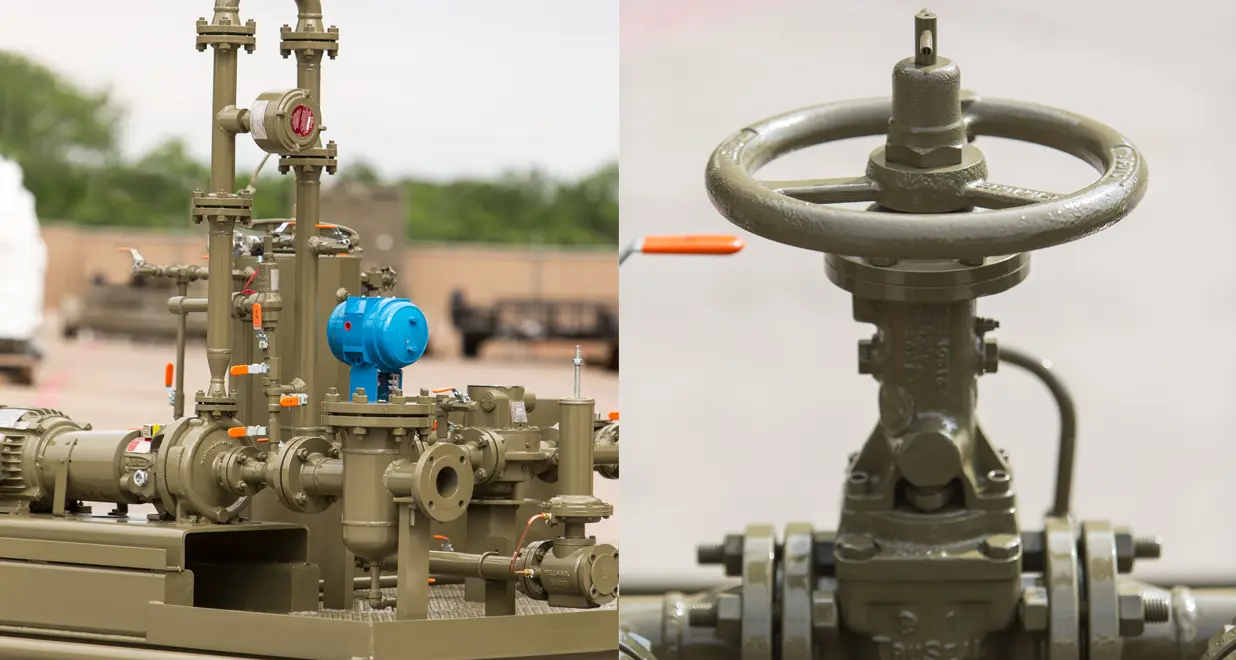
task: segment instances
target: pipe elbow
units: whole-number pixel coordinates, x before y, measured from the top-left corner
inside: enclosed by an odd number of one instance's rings
[[[216,26],[227,25],[242,25],[239,14],[239,6],[240,0],[215,0],[214,9],[214,13],[210,24]]]
[[[296,32],[324,32],[325,30],[322,21],[322,9],[321,0],[295,0],[297,7],[298,19],[296,27]]]

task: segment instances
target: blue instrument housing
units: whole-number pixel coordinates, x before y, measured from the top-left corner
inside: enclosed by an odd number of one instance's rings
[[[363,388],[369,401],[387,401],[393,388],[402,389],[402,369],[414,363],[424,355],[429,338],[428,324],[423,312],[408,299],[352,296],[337,305],[328,319],[326,337],[330,349],[335,358],[348,365],[350,369],[349,402],[358,388]]]

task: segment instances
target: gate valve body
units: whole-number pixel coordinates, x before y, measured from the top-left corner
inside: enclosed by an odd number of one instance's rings
[[[429,337],[427,321],[422,311],[408,299],[352,296],[340,303],[330,315],[327,325],[327,341],[333,356],[350,367],[349,392],[354,393],[361,388],[379,401],[388,401],[392,390],[402,388],[402,369],[424,356]]]

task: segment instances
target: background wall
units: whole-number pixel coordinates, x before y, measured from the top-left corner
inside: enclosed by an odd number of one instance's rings
[[[1145,153],[1151,173],[1150,193],[1132,216],[1103,234],[1034,255],[1032,276],[1010,292],[980,302],[981,314],[1001,320],[1000,340],[1052,359],[1076,396],[1081,416],[1074,510],[1083,518],[1104,518],[1165,539],[1163,560],[1138,565],[1142,577],[1236,578],[1236,528],[1223,522],[1236,491],[1231,413],[1235,398],[1236,269],[1230,258],[1236,215],[1224,201],[1235,138],[1229,129],[1236,88],[1229,62],[1236,4],[1218,1],[1180,0],[1165,12],[1155,4],[1045,0],[1033,3],[939,0],[927,6],[940,16],[940,54],[960,63],[964,87],[988,96],[1035,101],[1095,117],[1129,136]],[[875,381],[856,372],[856,342],[872,330],[851,320],[851,298],[826,280],[822,256],[745,235],[749,247],[735,258],[636,258],[621,273],[623,338],[624,474],[641,486],[624,492],[623,558],[624,585],[715,582],[720,572],[694,568],[694,543],[713,542],[751,522],[809,521],[826,530],[836,525],[845,457],[860,446],[877,418]],[[650,233],[737,231],[711,208],[703,189],[704,162],[717,144],[747,123],[800,107],[850,98],[889,95],[891,67],[912,53],[914,1],[728,0],[714,4],[681,0],[623,0],[621,88],[622,240]],[[980,414],[988,437],[1011,453],[1024,526],[1039,530],[1053,487],[1057,420],[1049,395],[1031,377],[1010,368],[981,380]],[[1082,188],[1097,177],[1084,163],[1046,149],[983,138],[977,143],[987,156],[993,181],[1064,193]],[[860,175],[878,138],[797,153],[762,172],[772,179]]]
[[[617,303],[616,254],[611,249],[530,249],[526,247],[414,244],[406,250],[401,263],[393,264],[404,291],[409,293],[430,321],[435,349],[454,355],[459,349],[459,340],[449,315],[449,295],[457,288],[465,292],[467,300],[482,303],[505,297],[527,297],[538,293],[548,299],[578,299]],[[172,234],[138,230],[86,228],[53,222],[42,229],[49,256],[46,280],[46,307],[55,309],[66,295],[83,293],[93,275],[101,272],[110,282],[123,282],[128,278],[132,263],[129,253],[115,250],[119,247],[136,247],[149,262],[157,264],[204,264],[205,237],[195,234]]]

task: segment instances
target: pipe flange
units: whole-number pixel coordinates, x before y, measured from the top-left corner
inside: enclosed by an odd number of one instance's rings
[[[419,457],[413,470],[412,491],[411,495],[421,512],[433,520],[444,523],[454,521],[464,514],[472,497],[474,486],[474,476],[467,452],[460,446],[448,443],[438,443],[427,448]]]
[[[1224,630],[1211,638],[1208,644],[1207,650],[1201,658],[1201,660],[1231,660],[1236,659],[1236,626],[1230,625],[1226,625]]]
[[[814,647],[813,604],[815,538],[812,526],[807,523],[791,523],[786,526],[783,548],[780,597],[780,660],[812,660]]]
[[[204,51],[209,46],[218,46],[223,45],[243,47],[249,54],[253,53],[256,47],[256,22],[251,19],[242,24],[213,24],[201,18],[196,24],[197,32],[196,46],[199,51]]]
[[[192,197],[192,206],[191,213],[194,223],[200,223],[203,219],[222,217],[235,219],[245,225],[250,225],[252,220],[252,199],[244,196],[225,192],[217,192],[207,193],[201,190],[195,190]]]
[[[227,430],[237,424],[229,418],[216,419],[193,417],[175,421],[161,429],[156,438],[161,435],[155,462],[156,489],[166,508],[178,517],[198,515],[212,522],[223,523],[236,519],[248,504],[249,497],[237,494],[221,484],[215,472],[216,461],[229,452],[245,445],[244,439],[228,437]]]
[[[875,265],[864,259],[831,254],[825,255],[825,269],[830,282],[860,298],[879,300],[925,303],[948,303],[970,300],[1003,292],[1025,280],[1029,273],[1029,253],[1009,255],[975,260],[975,265],[967,265],[955,260],[923,259],[890,261],[887,265]]]
[[[1105,521],[1089,521],[1082,524],[1081,545],[1084,561],[1088,627],[1087,660],[1120,660],[1122,649],[1120,602],[1117,565],[1118,560],[1115,536],[1112,525]]]
[[[218,456],[215,460],[215,467],[220,485],[236,494],[251,497],[257,494],[261,490],[263,483],[245,480],[244,468],[246,464],[259,462],[260,452],[256,447],[245,445],[233,449]]]
[[[515,567],[520,576],[516,582],[517,590],[534,600],[543,601],[548,600],[548,594],[544,587],[536,576],[537,570],[552,548],[552,540],[541,540],[528,543],[520,550],[515,562]]]
[[[620,424],[617,420],[603,424],[594,434],[594,440],[597,445],[617,445],[619,442],[619,430]],[[619,478],[619,465],[612,466],[601,466],[595,469],[605,478],[613,480]]]
[[[763,524],[751,524],[745,530],[741,600],[742,619],[741,624],[741,660],[773,660],[774,643],[774,600],[776,573],[776,534],[774,526]]]
[[[293,168],[303,167],[316,168],[323,168],[329,174],[334,174],[337,170],[338,163],[337,158],[337,144],[331,140],[322,148],[306,148],[294,153],[282,155],[277,166],[279,172],[285,174]]]
[[[481,461],[473,463],[472,467],[475,476],[481,469],[485,478],[476,480],[482,483],[488,483],[495,480],[502,475],[507,465],[506,452],[506,441],[502,434],[488,429],[473,427],[465,427],[459,431],[460,444],[474,444],[481,455]]]
[[[270,487],[275,491],[277,499],[286,507],[296,512],[312,514],[320,513],[333,504],[336,498],[325,495],[316,495],[310,492],[304,476],[304,467],[310,464],[311,457],[315,455],[330,457],[334,449],[333,445],[325,439],[317,436],[299,436],[285,443],[279,448],[272,460],[267,472]]]
[[[239,409],[236,399],[229,397],[214,397],[199,393],[195,398],[195,413],[199,418],[205,415],[210,415],[222,417],[229,417],[234,415]]]
[[[281,56],[285,58],[289,57],[293,51],[319,51],[324,53],[333,60],[337,57],[338,51],[339,29],[335,26],[331,26],[325,31],[318,30],[312,31],[297,31],[286,25],[281,28],[281,41],[279,47]]]
[[[1077,542],[1072,521],[1067,518],[1048,517],[1045,522],[1045,574],[1049,603],[1048,646],[1051,650],[1051,660],[1080,660],[1082,656],[1081,627],[1081,606],[1079,588],[1080,573]]]

